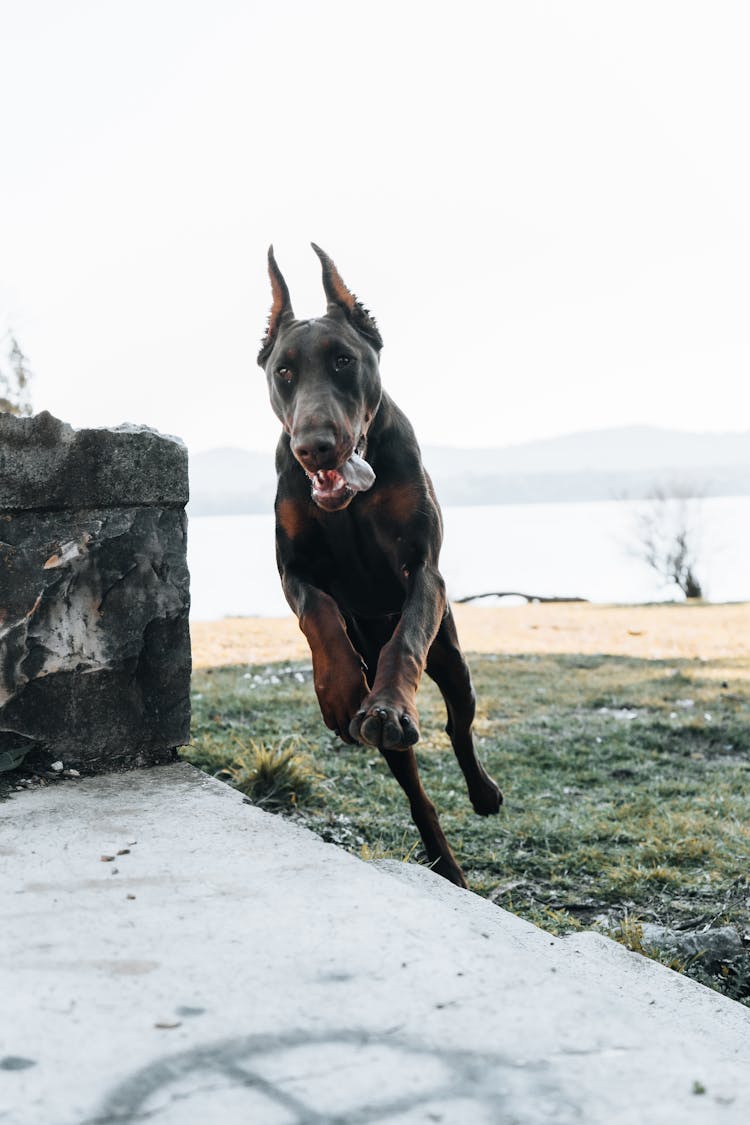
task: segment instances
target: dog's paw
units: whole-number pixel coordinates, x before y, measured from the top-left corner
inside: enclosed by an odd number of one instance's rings
[[[485,774],[482,778],[476,781],[469,789],[469,796],[474,810],[478,815],[485,816],[497,814],[503,803],[503,795],[499,787],[490,776]]]
[[[451,853],[448,855],[442,856],[436,861],[430,865],[435,872],[455,885],[468,890],[468,883],[463,871]]]
[[[349,733],[355,740],[381,750],[406,749],[416,743],[420,736],[416,715],[403,708],[375,699],[370,703],[366,702],[353,718],[349,727]]]
[[[350,724],[368,691],[367,684],[361,672],[358,671],[347,680],[343,678],[334,686],[316,683],[316,692],[322,716],[326,726],[345,742],[350,744],[357,741],[356,736],[350,733]]]

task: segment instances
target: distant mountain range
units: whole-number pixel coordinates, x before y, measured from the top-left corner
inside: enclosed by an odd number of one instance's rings
[[[717,434],[688,433],[643,426],[634,426],[573,434],[496,449],[462,449],[438,446],[423,446],[423,460],[432,477],[442,505],[467,505],[625,499],[646,497],[656,485],[677,485],[699,495],[750,495],[750,432]],[[222,448],[190,455],[191,515],[271,513],[275,488],[274,455],[233,448]]]

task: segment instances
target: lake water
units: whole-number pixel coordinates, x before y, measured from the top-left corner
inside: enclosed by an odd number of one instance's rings
[[[644,510],[643,502],[606,502],[485,506],[444,509],[445,535],[440,564],[451,598],[491,591],[516,591],[546,596],[580,596],[595,602],[633,603],[681,597],[674,587],[665,587],[654,573],[632,553],[637,513]],[[289,612],[276,571],[273,538],[273,515],[190,517],[188,546],[193,620],[213,620],[228,616],[278,616]],[[750,497],[708,498],[698,502],[695,521],[700,528],[699,574],[707,597],[714,601],[750,600]]]

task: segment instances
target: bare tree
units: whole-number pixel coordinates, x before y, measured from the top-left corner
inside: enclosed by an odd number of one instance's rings
[[[700,490],[685,484],[676,484],[654,487],[636,517],[636,541],[633,552],[653,569],[665,582],[675,584],[688,599],[703,598],[703,587],[698,575],[700,559],[700,508],[702,497]]]
[[[3,341],[5,356],[0,365],[0,412],[8,412],[16,415],[27,416],[32,414],[30,387],[32,373],[26,356],[23,352],[13,331],[8,331]]]

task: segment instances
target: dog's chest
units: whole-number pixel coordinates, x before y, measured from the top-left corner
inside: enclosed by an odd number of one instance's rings
[[[341,607],[365,615],[376,615],[399,612],[404,599],[404,587],[398,576],[394,558],[381,547],[368,522],[359,520],[350,512],[344,512],[340,518],[324,521],[324,533],[332,566],[326,584],[331,594]]]

